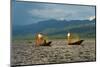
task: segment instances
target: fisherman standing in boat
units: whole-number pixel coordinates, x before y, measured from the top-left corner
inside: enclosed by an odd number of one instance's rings
[[[48,42],[47,41],[47,40],[45,36],[41,33],[39,33],[38,35],[37,33],[36,40],[36,46],[50,46],[51,42],[52,41]]]
[[[36,35],[36,46],[39,46],[43,44],[44,42],[44,37],[42,33],[40,33]]]
[[[68,32],[67,36],[67,40],[68,44],[71,43],[71,33]]]

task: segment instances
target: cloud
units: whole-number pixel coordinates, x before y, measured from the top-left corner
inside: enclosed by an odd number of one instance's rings
[[[89,19],[91,21],[95,19],[97,17],[93,16],[90,16]]]
[[[95,15],[95,8],[90,6],[83,6],[69,5],[53,4],[47,4],[43,3],[45,4],[41,4],[41,9],[32,9],[28,12],[31,14],[32,14],[32,16],[40,18],[49,19],[58,19],[58,20],[62,18],[68,20],[73,20],[84,19],[88,19],[84,17]]]
[[[64,20],[81,20],[81,19],[83,20],[89,18],[91,16],[95,16],[95,7],[91,6],[87,6],[71,5],[59,4],[47,3],[31,2],[21,2],[17,1],[19,2],[16,1],[16,5],[15,2],[11,5],[13,5],[12,10],[13,8],[14,23],[15,24],[19,24],[17,25],[24,24],[29,24],[36,23],[40,21],[51,19]]]
[[[65,18],[72,15],[72,13],[71,12],[67,12],[63,10],[59,9],[34,9],[36,10],[32,9],[34,10],[29,11],[29,13],[36,17],[48,19],[54,19]]]

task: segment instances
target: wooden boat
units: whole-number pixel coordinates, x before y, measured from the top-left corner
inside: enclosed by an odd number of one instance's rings
[[[80,40],[75,42],[69,43],[67,44],[69,45],[81,45],[84,40]]]
[[[69,46],[70,45],[81,45],[84,40],[81,40],[78,38],[79,39],[73,42],[72,39],[72,37],[70,33],[69,32],[67,36],[68,38],[68,42],[67,40]]]
[[[53,43],[51,41],[47,42],[45,41],[44,43],[39,46],[52,46],[49,44]]]

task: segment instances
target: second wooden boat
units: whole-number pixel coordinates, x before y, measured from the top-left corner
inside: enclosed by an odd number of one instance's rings
[[[68,37],[67,41],[68,45],[81,45],[84,40],[80,40],[79,36],[78,39],[73,39],[77,41],[73,41],[72,42],[73,38],[71,33],[68,33],[67,36]]]

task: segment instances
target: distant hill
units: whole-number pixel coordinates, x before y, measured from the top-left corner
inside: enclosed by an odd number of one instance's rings
[[[33,35],[40,32],[48,35],[49,36],[61,36],[65,35],[69,32],[76,33],[82,36],[82,35],[86,36],[84,35],[89,36],[91,37],[92,35],[92,37],[95,36],[95,19],[91,21],[87,20],[72,20],[68,21],[64,20],[59,20],[51,19],[49,20],[41,21],[37,23],[34,23],[29,25],[17,26],[13,26],[12,29],[12,34],[15,36],[22,35],[20,36],[25,36],[30,34]]]

